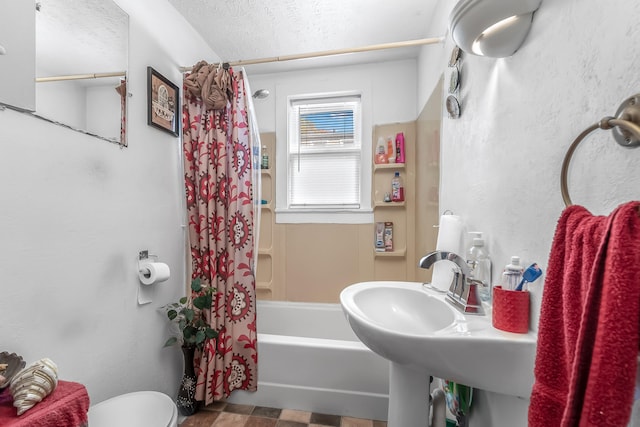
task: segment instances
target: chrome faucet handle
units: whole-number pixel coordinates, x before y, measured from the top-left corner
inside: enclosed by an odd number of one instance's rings
[[[482,310],[482,305],[478,289],[487,285],[481,281],[476,279],[467,278],[467,287],[469,288],[469,292],[467,294],[467,305],[478,305]]]
[[[453,279],[448,292],[457,295],[462,296],[464,291],[465,283],[466,278],[465,275],[458,271],[453,270]]]
[[[483,315],[485,314],[479,294],[478,290],[478,286],[485,286],[482,282],[478,280],[470,278],[466,278],[462,287],[458,289],[450,289],[445,299],[465,314]]]

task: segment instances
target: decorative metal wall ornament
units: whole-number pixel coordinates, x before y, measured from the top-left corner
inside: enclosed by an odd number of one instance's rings
[[[456,65],[452,70],[450,76],[449,93],[453,94],[457,91],[460,83],[460,72],[458,66]]]
[[[454,95],[449,95],[446,100],[446,108],[449,114],[449,118],[454,119],[456,119],[460,117],[460,112],[461,114],[459,103],[457,99]]]
[[[447,111],[450,119],[455,119],[459,118],[461,113],[460,104],[456,95],[460,88],[461,73],[461,69],[459,64],[462,53],[461,49],[457,45],[452,50],[448,65],[452,69],[449,78],[449,86],[448,90],[449,94],[445,101]]]
[[[461,55],[461,51],[459,47],[455,46],[451,53],[450,59],[448,65],[450,67],[452,67],[456,65]]]

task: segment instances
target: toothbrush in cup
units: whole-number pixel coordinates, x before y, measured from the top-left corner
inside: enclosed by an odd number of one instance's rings
[[[515,289],[515,291],[522,291],[525,283],[531,283],[538,279],[542,275],[542,271],[536,263],[534,263],[523,272],[523,277],[521,281]]]

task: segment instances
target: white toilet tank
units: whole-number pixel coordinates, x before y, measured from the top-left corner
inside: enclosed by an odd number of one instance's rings
[[[165,394],[154,391],[140,391],[116,396],[90,407],[88,414],[90,427],[177,427],[177,407],[171,398]]]

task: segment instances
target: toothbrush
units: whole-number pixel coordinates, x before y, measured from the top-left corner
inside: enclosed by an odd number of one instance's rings
[[[514,291],[522,291],[525,282],[531,283],[539,278],[542,274],[542,270],[538,267],[537,263],[534,263],[523,272],[523,278]]]

